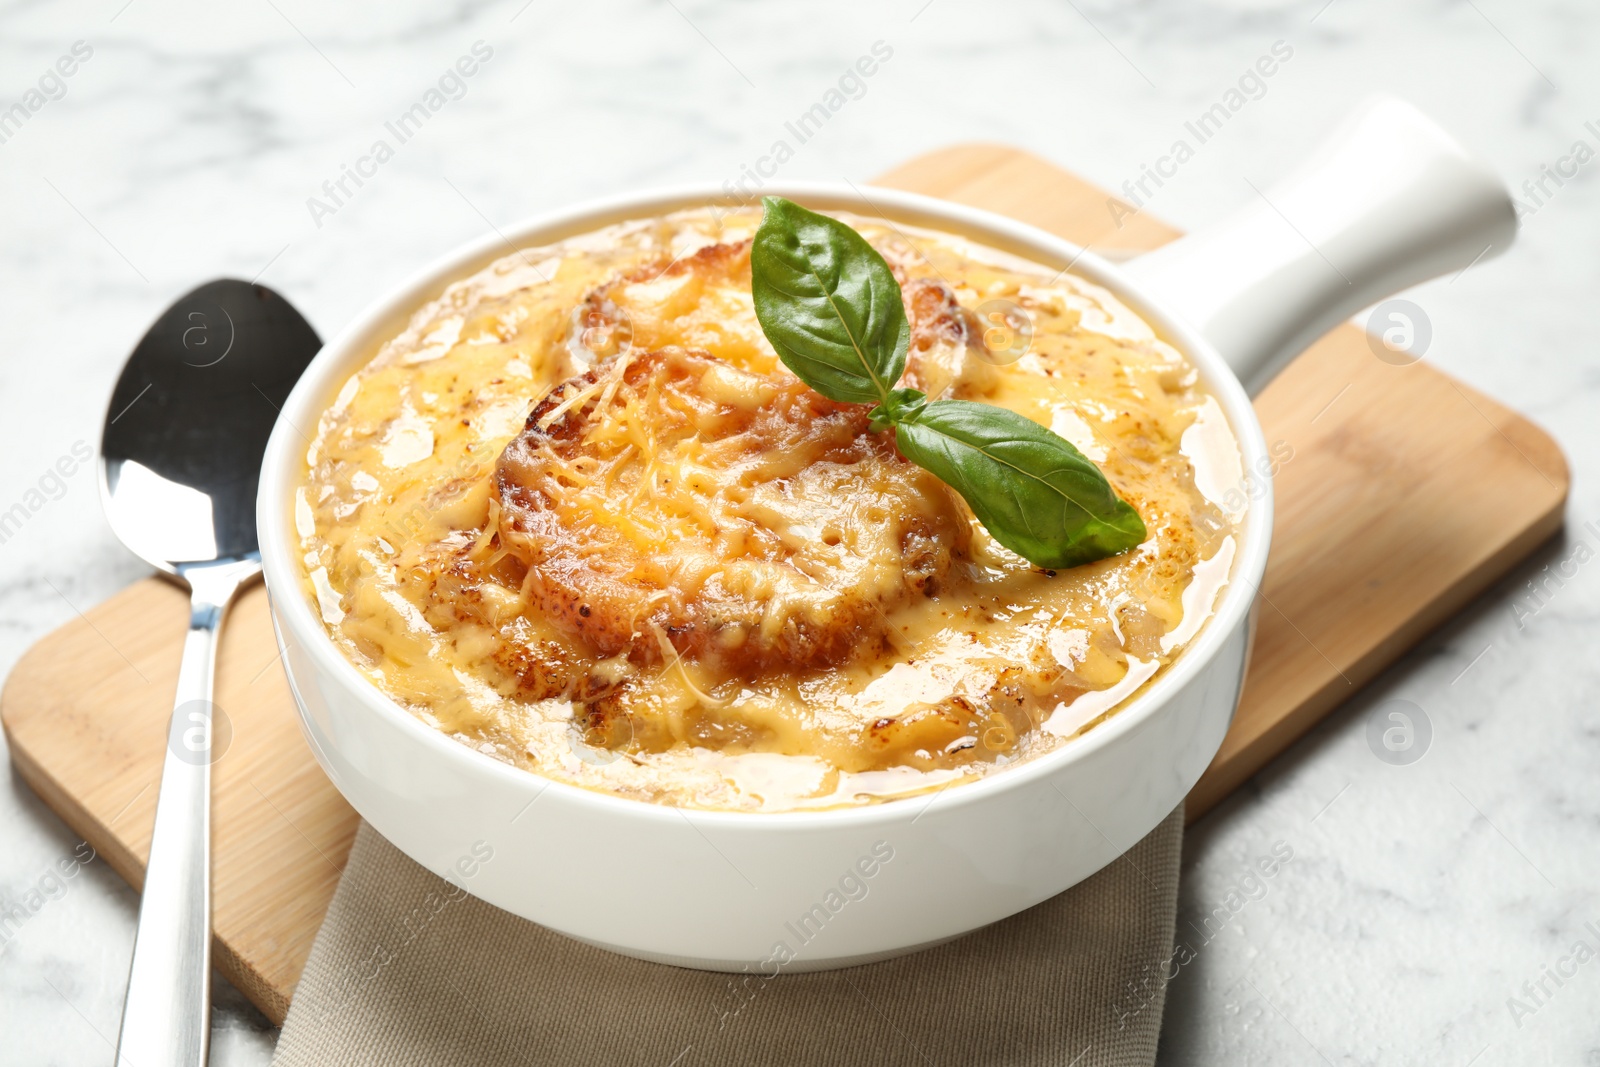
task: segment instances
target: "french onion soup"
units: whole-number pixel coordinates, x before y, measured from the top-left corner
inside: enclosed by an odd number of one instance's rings
[[[1237,540],[1239,455],[1222,413],[1187,360],[1109,293],[1080,279],[950,235],[840,215],[888,264],[904,314],[902,385],[950,411],[985,404],[1054,432],[1143,530],[1125,549],[1077,566],[1042,566],[1004,546],[1005,533],[894,420],[873,404],[831,398],[769,340],[752,294],[752,249],[762,211],[700,209],[626,223],[508,256],[447,288],[347,381],[316,427],[294,513],[309,593],[335,643],[381,690],[422,720],[480,752],[553,779],[625,797],[698,808],[776,811],[868,804],[978,779],[1064,745],[1112,715],[1194,641],[1227,582]]]

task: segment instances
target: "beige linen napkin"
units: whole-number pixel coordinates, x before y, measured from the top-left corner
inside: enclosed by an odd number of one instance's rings
[[[901,958],[842,970],[762,977],[695,971],[642,962],[584,945],[481,902],[422,869],[364,823],[295,994],[273,1062],[281,1067],[359,1064],[496,1066],[506,1064],[690,1066],[701,1064],[866,1064],[1151,1065],[1156,1055],[1167,963],[1172,951],[1183,823],[1181,807],[1128,853],[1089,880],[1019,915],[942,946]]]

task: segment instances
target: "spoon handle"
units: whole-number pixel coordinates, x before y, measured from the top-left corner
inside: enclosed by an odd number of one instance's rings
[[[225,560],[178,568],[191,590],[191,613],[176,690],[117,1051],[118,1067],[203,1067],[208,1055],[210,1024],[210,766],[222,753],[213,748],[213,685],[218,631],[226,608],[239,588],[260,571],[256,560]]]

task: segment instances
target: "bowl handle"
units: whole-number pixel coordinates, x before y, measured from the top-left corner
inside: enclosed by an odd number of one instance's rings
[[[1227,219],[1129,262],[1125,268],[1154,298],[1199,329],[1254,395],[1293,356],[1344,318],[1397,291],[1505,251],[1518,228],[1510,196],[1501,180],[1415,107],[1394,97],[1378,97],[1362,105],[1296,170]]]

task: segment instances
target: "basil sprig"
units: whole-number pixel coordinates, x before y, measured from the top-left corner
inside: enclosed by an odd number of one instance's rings
[[[1139,514],[1115,493],[1100,470],[1067,440],[1010,409],[970,401],[930,400],[918,390],[895,387],[905,367],[910,333],[899,286],[884,259],[849,225],[777,197],[765,197],[765,214],[752,246],[752,292],[757,320],[784,363],[811,388],[836,401],[876,404],[870,413],[874,429],[894,428],[901,453],[957,490],[995,540],[1040,567],[1068,569],[1134,548],[1147,537]]]

